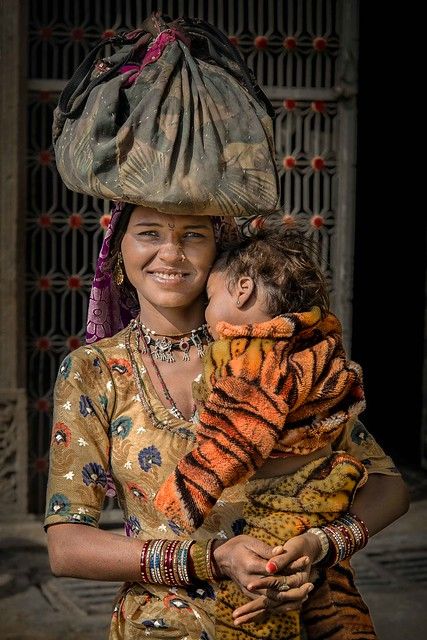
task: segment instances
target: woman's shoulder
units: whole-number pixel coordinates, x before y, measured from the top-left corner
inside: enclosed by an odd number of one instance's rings
[[[128,333],[131,331],[129,326],[114,335],[97,341],[98,342],[86,344],[73,351],[71,355],[78,359],[87,360],[97,354],[107,361],[111,358],[117,358],[124,355],[127,351],[126,345]]]
[[[76,349],[66,356],[61,365],[59,373],[61,374],[62,370],[66,370],[72,366],[74,368],[79,366],[83,368],[97,366],[102,363],[111,369],[111,365],[121,360],[127,360],[127,352],[126,343],[128,332],[131,330],[127,327],[113,336],[102,339],[95,343],[83,345]]]

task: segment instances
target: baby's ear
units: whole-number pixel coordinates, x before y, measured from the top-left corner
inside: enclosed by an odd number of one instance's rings
[[[233,293],[235,297],[236,302],[236,306],[241,307],[248,301],[255,289],[255,283],[253,279],[249,276],[240,276],[237,282]]]

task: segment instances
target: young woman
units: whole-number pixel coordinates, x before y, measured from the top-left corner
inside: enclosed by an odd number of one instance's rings
[[[220,239],[221,221],[201,216],[167,215],[145,207],[119,207],[113,216],[111,229],[105,238],[91,299],[89,322],[89,344],[75,351],[62,362],[57,379],[46,519],[50,561],[54,575],[125,582],[114,612],[109,639],[113,640],[148,637],[199,640],[215,639],[215,578],[230,578],[248,595],[248,603],[235,612],[235,623],[242,623],[271,608],[281,610],[298,609],[312,588],[309,576],[312,561],[319,556],[320,544],[315,534],[304,534],[291,539],[269,565],[274,549],[259,540],[239,534],[243,523],[234,516],[240,511],[241,494],[228,489],[204,525],[193,534],[194,543],[157,511],[152,503],[158,489],[178,463],[194,446],[192,382],[201,371],[201,356],[209,338],[204,325],[205,285]],[[369,480],[357,495],[351,510],[363,520],[372,535],[404,513],[408,506],[405,486],[390,460],[360,425],[346,431],[335,447],[347,450],[360,459],[371,459]],[[98,529],[98,519],[112,476],[125,519],[126,537]],[[126,310],[139,314],[140,320],[122,328]],[[111,305],[113,292],[120,291],[120,306]],[[308,637],[315,638],[313,622],[307,621]],[[285,574],[289,591],[280,590]],[[380,495],[382,510],[377,508]]]

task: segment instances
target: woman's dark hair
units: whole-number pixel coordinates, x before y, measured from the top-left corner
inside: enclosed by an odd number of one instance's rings
[[[120,251],[121,243],[126,232],[132,212],[136,205],[134,204],[126,203],[121,212],[117,221],[110,243],[109,255],[104,264],[105,272],[112,273],[117,262],[118,256]]]
[[[230,290],[242,275],[250,276],[256,285],[262,283],[266,293],[266,312],[273,317],[284,313],[308,311],[313,306],[319,306],[323,315],[329,311],[329,298],[326,281],[319,265],[316,244],[298,230],[282,227],[273,229],[259,230],[252,237],[243,239],[240,243],[225,250],[218,259],[214,267],[223,271]]]
[[[136,205],[130,203],[126,203],[121,212],[118,219],[111,238],[108,258],[105,261],[103,268],[105,272],[111,274],[113,277],[114,270],[117,264],[123,238],[127,229],[131,215]],[[132,299],[137,300],[137,295],[135,289],[128,279],[126,274],[124,271],[124,281],[120,288],[121,294]]]

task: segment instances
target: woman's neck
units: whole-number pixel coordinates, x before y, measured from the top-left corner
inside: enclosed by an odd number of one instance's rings
[[[145,301],[140,301],[140,306],[141,310],[140,314],[141,322],[148,328],[156,332],[157,334],[166,336],[181,333],[189,333],[193,329],[197,328],[205,322],[204,313],[204,306],[201,301],[195,301],[189,308],[158,308]]]

